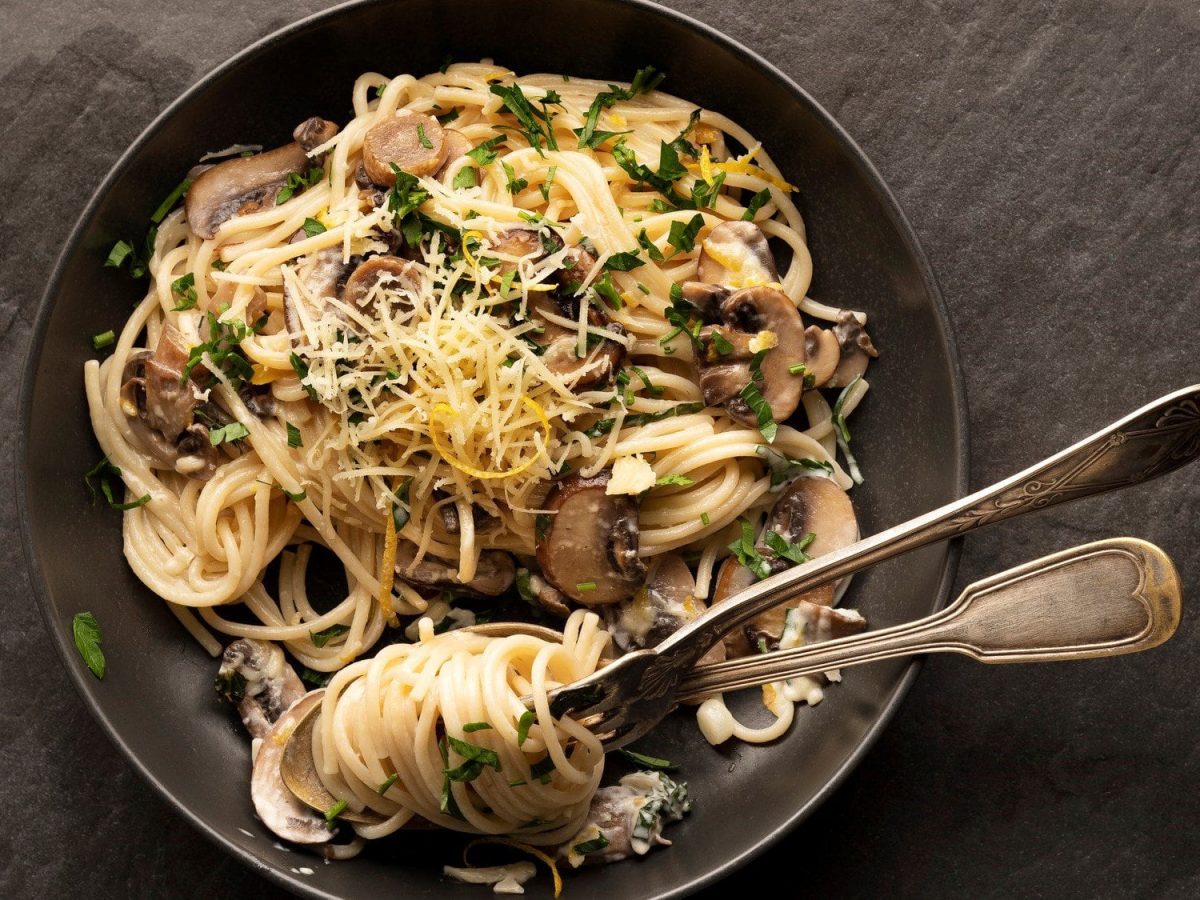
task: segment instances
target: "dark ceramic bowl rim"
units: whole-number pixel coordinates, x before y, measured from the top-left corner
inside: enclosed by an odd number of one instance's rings
[[[163,110],[133,141],[94,191],[55,262],[47,288],[41,297],[29,344],[20,393],[21,422],[16,465],[17,497],[23,544],[32,590],[50,635],[85,706],[137,772],[182,816],[210,841],[247,866],[294,893],[317,897],[333,896],[253,857],[192,812],[144,765],[89,694],[84,667],[75,664],[73,639],[53,618],[29,524],[31,478],[28,459],[33,387],[55,296],[64,275],[66,261],[74,252],[97,209],[127,162],[154,140],[162,126],[216,78],[267,48],[357,7],[385,4],[391,0],[351,0],[284,26],[250,45],[203,75]],[[832,116],[799,85],[762,56],[703,22],[648,0],[606,0],[611,4],[637,8],[640,12],[672,20],[723,46],[784,85],[802,103],[807,104],[826,129],[862,167],[920,273],[937,315],[940,342],[947,348],[954,401],[953,418],[958,433],[956,493],[965,494],[968,486],[969,448],[966,395],[957,348],[945,303],[932,270],[911,225],[888,186],[864,152]],[[881,712],[835,774],[809,800],[753,847],[695,878],[678,885],[662,897],[682,896],[721,880],[778,841],[823,802],[864,756],[894,715],[922,666],[916,659],[905,670]],[[949,544],[937,594],[937,606],[945,605],[958,567],[961,544],[956,540]]]

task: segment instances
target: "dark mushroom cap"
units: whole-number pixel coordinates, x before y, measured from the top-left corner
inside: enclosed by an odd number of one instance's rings
[[[293,133],[293,138],[302,148],[306,153],[310,153],[315,149],[329,141],[338,133],[338,126],[333,122],[317,117],[311,117],[297,126]]]
[[[481,596],[493,597],[503,594],[513,586],[515,575],[515,563],[508,553],[497,550],[485,550],[481,552],[473,579],[465,583],[458,581],[458,565],[427,555],[414,565],[415,546],[404,540],[397,549],[395,576],[411,584],[422,587],[454,590]]]
[[[711,284],[741,287],[768,284],[778,282],[778,272],[765,235],[759,226],[751,222],[731,221],[722,223],[714,228],[703,242],[698,264],[698,279]]]
[[[537,560],[546,578],[568,597],[585,606],[598,606],[618,602],[632,596],[645,580],[645,567],[638,555],[638,510],[636,501],[628,495],[607,495],[605,490],[612,473],[608,468],[590,479],[574,474],[556,483],[544,504],[549,513],[536,543]]]
[[[290,143],[279,148],[249,157],[228,159],[203,171],[192,183],[185,195],[185,215],[191,230],[201,238],[212,239],[222,223],[235,216],[273,207],[277,193],[291,174],[308,170],[313,164],[299,143]]]
[[[705,323],[717,323],[721,321],[720,305],[729,297],[731,292],[729,288],[719,285],[696,281],[688,281],[680,285],[682,297],[696,309]]]
[[[243,638],[229,644],[224,651],[215,684],[216,690],[224,699],[237,707],[243,722],[252,737],[264,738],[281,715],[307,692],[287,661],[281,648],[272,642]]]
[[[438,178],[443,177],[448,167],[456,160],[462,157],[473,148],[472,141],[459,131],[452,129],[444,129],[446,148],[445,159],[437,173]]]
[[[799,312],[789,298],[779,290],[764,285],[739,289],[719,305],[723,325],[707,326],[700,334],[701,350],[697,355],[701,387],[708,405],[725,404],[731,418],[753,427],[758,424],[757,414],[739,394],[751,380],[752,338],[761,332],[771,332],[775,337],[775,346],[767,351],[761,362],[762,383],[758,385],[760,394],[770,407],[775,422],[785,421],[797,409],[803,389],[803,379],[790,373],[791,366],[805,361],[804,327]]]
[[[841,310],[838,315],[837,322],[832,329],[841,350],[841,356],[838,366],[826,383],[827,388],[844,388],[866,372],[870,359],[879,355],[867,333],[859,314],[849,310]]]
[[[812,377],[811,387],[819,388],[825,385],[833,375],[841,360],[841,351],[837,338],[831,330],[812,325],[805,329],[805,339],[806,355],[805,364],[807,368],[806,377]]]
[[[527,308],[529,318],[537,323],[542,330],[529,335],[534,342],[545,350],[540,359],[552,373],[559,376],[570,389],[576,392],[600,387],[609,383],[624,359],[626,349],[623,342],[601,338],[595,343],[596,338],[589,334],[588,342],[589,350],[585,356],[578,357],[578,333],[550,320],[548,316],[566,317],[568,311],[564,310],[552,299],[542,293],[530,294]],[[589,306],[587,312],[588,324],[593,327],[602,327],[616,335],[623,336],[625,331],[618,323],[608,322],[595,307]]]
[[[400,114],[386,119],[370,128],[365,135],[362,151],[364,169],[373,183],[387,187],[393,186],[397,180],[392,165],[409,174],[416,176],[432,175],[440,169],[448,152],[444,129],[436,119],[427,115],[406,111]]]
[[[310,254],[301,261],[296,273],[308,296],[294,288],[289,280],[285,280],[283,302],[285,323],[294,340],[303,334],[302,322],[299,307],[303,304],[310,320],[316,322],[324,317],[328,306],[326,300],[339,296],[339,289],[347,270],[341,246],[333,246]],[[339,310],[336,315],[343,319]]]
[[[397,290],[403,290],[415,294],[420,290],[423,265],[394,256],[376,256],[362,261],[347,277],[341,292],[341,298],[348,304],[361,308],[366,305],[370,292],[380,283]]]

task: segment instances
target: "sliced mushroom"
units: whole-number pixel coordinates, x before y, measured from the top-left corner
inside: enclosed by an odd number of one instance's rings
[[[566,596],[546,580],[539,572],[527,569],[520,569],[516,581],[519,593],[526,602],[539,606],[554,617],[565,620],[570,616],[572,609]]]
[[[695,307],[704,322],[709,323],[716,323],[721,321],[720,305],[729,297],[731,292],[729,288],[719,285],[696,281],[688,281],[681,284],[681,292],[683,299]]]
[[[444,528],[448,534],[459,535],[461,527],[457,505],[453,503],[444,503],[439,509]],[[492,530],[500,524],[500,520],[479,506],[471,504],[472,518],[475,532],[480,532]],[[445,495],[435,491],[435,496],[442,500]]]
[[[252,737],[264,739],[271,727],[288,708],[305,694],[306,690],[285,657],[283,650],[272,642],[244,638],[233,642],[225,648],[214,686],[218,694],[237,707],[243,722]]]
[[[759,226],[751,222],[731,221],[717,225],[703,241],[698,263],[698,279],[704,282],[736,288],[778,283],[776,264],[765,235]]]
[[[813,325],[805,329],[806,367],[805,378],[812,378],[811,387],[819,388],[827,384],[841,361],[841,350],[837,339],[832,330]]]
[[[489,241],[487,255],[497,254],[515,258],[515,260],[502,260],[499,266],[500,271],[505,273],[515,270],[518,266],[517,260],[525,259],[536,260],[545,255],[545,248],[538,231],[524,228],[510,228],[499,233]]]
[[[804,477],[797,480],[782,492],[768,519],[767,530],[775,532],[789,544],[799,544],[810,533],[816,536],[804,551],[811,558],[839,550],[857,540],[859,535],[857,520],[848,495],[830,479],[819,477]],[[725,644],[730,656],[743,656],[758,650],[760,638],[768,648],[774,648],[783,633],[787,608],[804,603],[816,607],[832,607],[836,585],[827,584],[785,602],[760,614],[744,626],[726,637]],[[757,580],[753,572],[731,556],[721,565],[712,598],[714,605],[747,588]],[[791,561],[778,555],[761,541],[756,550],[768,563],[770,575],[792,566]]]
[[[767,403],[776,422],[783,422],[797,409],[803,389],[803,379],[791,373],[790,367],[805,361],[804,327],[799,312],[787,296],[774,288],[760,286],[739,289],[720,304],[723,325],[706,326],[700,333],[701,348],[697,355],[701,386],[707,405],[724,404],[731,417],[745,425],[758,426],[758,414],[740,393],[751,381],[751,364],[757,346],[764,342],[764,333],[769,333],[775,342],[761,360],[759,393]]]
[[[603,611],[606,624],[617,646],[627,652],[657,645],[704,612],[708,605],[695,595],[695,581],[690,569],[679,554],[667,553],[653,558],[649,565],[645,584],[630,600],[605,607]],[[700,660],[699,665],[724,661],[724,648],[719,643]]]
[[[329,842],[337,833],[337,829],[328,828],[325,818],[300,802],[284,783],[281,772],[284,750],[292,733],[301,723],[307,714],[322,701],[324,690],[316,690],[304,696],[281,715],[263,738],[254,761],[251,782],[251,796],[257,814],[267,828],[281,839],[302,844],[315,844]]]
[[[361,262],[349,275],[342,289],[341,296],[346,303],[361,308],[366,306],[371,293],[377,285],[381,284],[394,290],[401,290],[416,295],[421,289],[423,265],[393,256],[376,256]]]
[[[155,352],[143,351],[131,354],[122,372],[121,404],[133,430],[147,451],[164,467],[201,480],[207,480],[215,471],[219,452],[209,439],[207,428],[194,421],[198,401],[192,380],[181,383],[189,354],[182,335],[171,325],[165,325]],[[210,412],[216,415],[216,407],[210,407]],[[202,370],[198,366],[192,374]]]
[[[399,543],[396,559],[396,576],[411,584],[422,587],[453,590],[489,597],[501,595],[512,587],[515,577],[515,565],[511,556],[503,551],[485,549],[480,555],[475,576],[470,582],[462,583],[457,578],[458,566],[427,555],[414,565],[416,547],[407,541]]]
[[[527,307],[529,318],[537,323],[541,331],[530,334],[530,338],[543,349],[542,361],[551,372],[560,377],[569,388],[576,392],[595,388],[608,384],[624,359],[625,347],[623,343],[589,334],[587,341],[588,353],[581,358],[578,354],[578,332],[551,321],[550,317],[571,318],[569,310],[565,310],[543,293],[530,295]],[[618,323],[606,321],[603,315],[593,307],[589,306],[587,313],[589,327],[602,328],[618,336],[624,336],[624,330]]]
[[[386,119],[369,129],[365,135],[362,149],[365,171],[373,183],[386,187],[392,187],[397,180],[392,165],[411,175],[426,176],[435,174],[446,159],[448,147],[444,130],[434,117],[405,110],[400,114]]]
[[[343,260],[341,246],[334,246],[310,254],[301,261],[295,273],[303,290],[298,290],[289,279],[285,279],[283,305],[286,325],[294,341],[304,334],[304,323],[316,324],[330,312],[339,319],[344,318],[341,313],[330,307],[328,300],[337,296],[347,268]]]
[[[446,153],[444,161],[437,173],[438,178],[443,177],[450,164],[463,156],[473,148],[472,141],[459,131],[452,129],[444,129],[446,148]]]
[[[669,822],[679,821],[691,808],[686,784],[675,782],[662,772],[640,771],[621,777],[619,784],[602,788],[594,794],[582,830],[559,849],[559,856],[566,858],[573,867],[616,862],[634,854],[643,855],[655,846],[669,846],[671,842],[662,837],[662,828]],[[605,840],[597,851],[582,855],[575,848],[601,837]]]
[[[863,314],[844,309],[839,312],[836,323],[832,329],[841,350],[841,359],[835,371],[826,384],[829,388],[844,388],[865,373],[870,359],[877,357],[878,353],[866,331]]]
[[[273,207],[278,193],[292,173],[306,172],[314,164],[300,140],[314,147],[325,141],[311,142],[323,136],[326,141],[338,132],[336,124],[320,119],[308,119],[295,130],[296,142],[250,157],[229,159],[206,169],[197,176],[185,194],[185,215],[191,230],[202,238],[211,239],[224,222],[235,216]]]
[[[562,268],[558,272],[559,290],[570,297],[578,293],[580,287],[596,265],[598,260],[592,253],[582,246],[577,245],[570,247],[564,256]]]
[[[606,469],[593,477],[569,476],[554,485],[544,504],[549,513],[539,517],[536,556],[543,573],[554,586],[576,602],[589,607],[615,603],[633,596],[645,580],[646,569],[638,555],[639,532],[636,501],[628,495],[609,495],[604,492],[612,471]]]
[[[317,117],[311,117],[297,126],[293,133],[293,138],[307,154],[331,140],[338,132],[338,126],[333,122]]]

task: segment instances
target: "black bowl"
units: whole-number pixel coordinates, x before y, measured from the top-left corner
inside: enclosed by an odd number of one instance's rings
[[[932,274],[907,222],[879,176],[843,130],[804,92],[759,56],[687,17],[637,0],[527,0],[519,6],[485,0],[400,0],[349,4],[286,28],[253,46],[205,77],[153,123],[116,165],[80,218],[42,303],[23,388],[22,520],[32,582],[52,633],[86,703],[139,771],[206,835],[264,874],[302,894],[364,897],[441,892],[478,900],[485,889],[441,882],[440,864],[455,861],[462,842],[445,836],[393,839],[349,864],[330,865],[278,847],[254,817],[247,789],[247,740],[211,691],[214,664],[187,636],[167,608],[138,582],[122,558],[118,514],[89,505],[79,477],[99,456],[89,425],[80,376],[91,351],[86,336],[120,326],[142,288],[101,265],[113,240],[137,232],[160,200],[203,152],[238,142],[281,143],[297,121],[313,114],[346,121],[352,80],[362,71],[424,73],[454,59],[490,57],[520,73],[548,71],[623,80],[648,62],[670,74],[664,89],[735,118],[763,141],[799,193],[815,264],[813,294],[826,302],[868,310],[882,357],[873,368],[872,389],[855,421],[854,443],[868,480],[854,495],[864,533],[871,533],[953,499],[966,489],[966,413],[952,337]],[[632,898],[681,894],[723,876],[786,832],[838,783],[886,721],[915,675],[915,665],[891,661],[852,671],[816,709],[800,709],[792,732],[775,746],[711,749],[688,716],[675,716],[642,743],[646,750],[678,761],[697,801],[690,818],[670,830],[676,846],[638,861],[573,874],[572,889]],[[926,614],[945,601],[956,563],[955,547],[926,548],[860,576],[846,602],[863,610],[876,628]],[[102,683],[85,670],[72,644],[70,618],[88,608],[102,624],[109,671]],[[530,887],[531,895],[548,895],[544,876]]]

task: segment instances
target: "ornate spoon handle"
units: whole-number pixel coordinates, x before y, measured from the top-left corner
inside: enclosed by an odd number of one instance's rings
[[[1133,485],[1169,472],[1200,456],[1200,384],[1167,395],[1076,444],[1007,479],[842,549],[759,582],[731,600],[716,606],[658,646],[659,659],[655,669],[692,664],[729,631],[789,598],[907,551],[1062,502]]]

